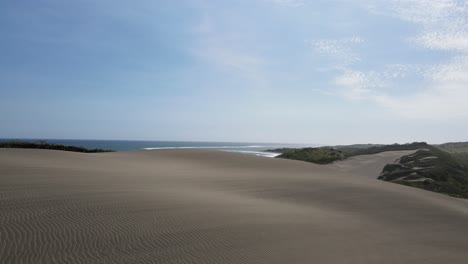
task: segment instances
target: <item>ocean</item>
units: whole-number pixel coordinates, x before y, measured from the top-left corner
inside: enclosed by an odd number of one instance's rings
[[[87,140],[65,139],[0,139],[0,141],[16,140],[33,142],[44,141],[51,144],[57,144],[79,146],[91,149],[97,148],[118,151],[143,150],[168,149],[208,149],[232,152],[236,152],[253,155],[268,157],[274,157],[278,155],[278,153],[268,152],[269,149],[284,148],[295,148],[309,146],[313,145],[297,144],[269,143],[262,143],[248,142],[244,143],[236,142],[212,142],[178,141],[148,141],[126,140]]]

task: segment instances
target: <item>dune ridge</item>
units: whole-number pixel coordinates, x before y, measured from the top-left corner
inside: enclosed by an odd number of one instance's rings
[[[466,263],[468,256],[468,202],[439,194],[376,180],[383,166],[408,153],[401,151],[362,156],[324,166],[297,161],[266,158],[234,153],[192,149],[137,151],[90,154],[46,150],[0,149],[0,263]]]

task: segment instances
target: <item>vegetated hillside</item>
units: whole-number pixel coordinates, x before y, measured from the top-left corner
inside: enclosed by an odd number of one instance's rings
[[[422,149],[410,155],[404,156],[398,160],[395,164],[390,164],[386,165],[378,179],[423,189],[436,192],[443,193],[453,196],[463,198],[468,198],[468,156],[454,156],[434,147],[430,146],[428,148]]]
[[[88,149],[83,147],[71,146],[56,144],[50,144],[44,141],[40,142],[13,141],[7,141],[3,142],[0,142],[0,148],[18,148],[41,149],[45,149],[56,150],[67,151],[87,153],[113,152],[111,151],[113,150],[95,149]]]
[[[386,145],[380,144],[353,144],[351,145],[343,145],[329,146],[332,148],[347,152],[351,153],[374,147],[381,147]]]
[[[278,158],[298,160],[315,163],[320,164],[325,164],[330,163],[337,160],[342,160],[346,158],[349,154],[342,151],[331,148],[303,148],[299,149],[291,149],[276,157]]]
[[[298,148],[278,148],[276,149],[269,149],[265,150],[266,152],[279,153],[284,153],[292,150],[296,150]]]
[[[468,153],[468,142],[453,142],[451,143],[446,143],[438,145],[433,145],[436,147],[444,151],[451,153]]]
[[[445,148],[449,147],[452,153],[445,152],[440,149],[440,145],[436,147],[429,145],[423,141],[406,144],[378,145],[369,145],[368,149],[362,145],[352,146],[354,145],[346,146],[314,148],[293,149],[287,150],[277,158],[282,158],[300,160],[320,164],[325,164],[359,155],[375,154],[387,151],[413,150],[417,151],[410,155],[404,156],[395,163],[386,165],[378,179],[432,191],[442,193],[461,198],[468,198],[468,152],[462,152],[463,144],[453,143],[443,144]]]
[[[375,145],[371,144],[367,145],[354,145],[334,147],[305,148],[299,149],[278,149],[276,152],[283,153],[276,158],[281,158],[305,161],[320,164],[327,164],[353,156],[369,154],[375,154],[387,151],[410,150],[424,149],[430,146],[424,142],[415,142],[407,144],[379,145]],[[366,148],[363,146],[369,146]]]
[[[344,152],[352,153],[352,152],[373,147],[384,146],[383,144],[354,144],[350,145],[343,145],[329,146],[317,147],[315,148],[328,149],[335,149],[340,150]],[[300,148],[279,148],[277,149],[271,149],[265,150],[268,152],[281,153],[285,153],[292,150],[297,150]]]
[[[373,146],[369,148],[365,148],[353,151],[351,154],[353,156],[359,155],[376,154],[387,151],[395,151],[410,150],[427,149],[431,147],[430,145],[429,145],[425,142],[412,142],[414,143],[400,144],[385,145],[379,146]]]
[[[468,170],[468,153],[450,153],[453,158]]]

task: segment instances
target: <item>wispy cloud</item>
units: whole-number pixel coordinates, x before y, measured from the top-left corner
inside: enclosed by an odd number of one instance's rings
[[[358,53],[354,51],[355,45],[361,44],[365,42],[362,38],[355,36],[356,37],[341,39],[322,39],[308,42],[316,53],[320,55],[328,56],[334,59],[338,65],[335,66],[339,67],[343,67],[345,65],[361,60],[361,59]]]
[[[406,21],[421,24],[428,24],[442,22],[446,22],[448,18],[456,16],[460,12],[464,12],[467,5],[462,3],[465,1],[449,0],[433,0],[429,1],[425,0],[361,0],[360,2],[362,6],[372,13],[379,15],[393,16]]]
[[[373,98],[377,95],[392,91],[394,86],[398,86],[399,83],[410,75],[419,74],[424,74],[425,70],[424,67],[414,65],[392,64],[386,66],[384,70],[380,71],[362,71],[353,69],[353,67],[348,67],[341,69],[339,74],[334,78],[333,83],[338,89],[338,94],[351,99],[366,99]]]
[[[380,72],[362,72],[349,69],[339,75],[334,79],[334,83],[338,88],[338,94],[347,98],[369,100],[393,111],[403,117],[409,118],[426,119],[435,119],[439,120],[448,119],[460,119],[468,117],[468,104],[466,104],[466,98],[468,98],[468,57],[464,56],[458,56],[448,62],[433,66],[421,67],[388,67],[386,71]],[[423,80],[416,92],[410,93],[404,96],[391,94],[392,87],[398,86],[407,74],[414,75],[419,75]]]
[[[299,7],[305,5],[304,0],[263,0],[274,4],[291,7]]]
[[[262,60],[260,57],[246,51],[235,45],[235,41],[227,34],[224,34],[216,29],[215,23],[206,17],[205,19],[201,20],[199,24],[195,26],[193,31],[197,35],[198,43],[192,51],[194,55],[208,62],[215,64],[220,67],[226,67],[231,70],[235,70],[243,72],[255,72],[262,65]]]
[[[346,70],[341,74],[334,78],[334,84],[340,87],[339,93],[344,96],[351,99],[360,99],[368,97],[373,91],[376,87],[380,86],[375,77],[371,74],[367,74],[359,71],[350,70]]]
[[[351,51],[344,43],[338,42],[320,43],[316,46],[316,50],[333,57],[342,57],[346,65],[332,82],[338,89],[340,95],[354,99],[365,99],[370,100],[405,117],[412,118],[444,119],[463,118],[468,118],[468,105],[463,98],[468,98],[468,25],[467,20],[468,14],[467,1],[443,0],[395,0],[383,1],[376,0],[372,1],[364,1],[366,8],[376,15],[382,15],[391,16],[416,25],[421,28],[415,36],[410,38],[408,44],[423,49],[430,50],[449,51],[453,53],[452,58],[447,61],[434,65],[423,65],[405,64],[389,65],[382,71],[364,71],[356,70],[353,63],[359,55]],[[401,84],[402,79],[408,75],[422,79],[422,82],[412,89],[413,93],[395,94],[391,92],[392,88]]]
[[[405,97],[398,97],[381,94],[374,95],[373,98],[379,103],[403,115],[414,118],[439,119],[468,118],[468,104],[466,104],[466,98],[468,98],[468,57],[457,57],[448,63],[437,65],[428,71],[428,77],[430,81],[429,85],[419,92]]]
[[[385,1],[379,0],[368,0],[364,2],[367,9],[376,14],[381,15],[392,16],[411,23],[421,26],[421,30],[418,35],[410,39],[411,42],[425,48],[436,50],[451,50],[455,51],[468,52],[468,2],[464,1],[450,0],[389,0]]]
[[[455,51],[468,53],[468,30],[461,27],[451,26],[453,27],[448,27],[443,30],[428,31],[417,37],[413,39],[414,43],[415,43],[429,49],[436,50]]]
[[[197,49],[195,52],[196,55],[205,60],[216,65],[230,68],[235,70],[242,71],[252,71],[261,65],[262,60],[256,56],[233,49],[220,46],[216,41],[212,41],[211,43],[207,43],[204,47]]]
[[[197,24],[193,27],[193,32],[195,36],[195,40],[192,46],[191,51],[192,55],[198,59],[203,65],[215,68],[228,74],[233,78],[241,80],[245,82],[246,86],[241,88],[249,90],[249,92],[254,93],[270,87],[269,79],[265,67],[266,63],[264,58],[251,50],[252,45],[247,45],[251,41],[244,36],[236,34],[225,29],[221,30],[218,21],[210,16],[206,16]]]

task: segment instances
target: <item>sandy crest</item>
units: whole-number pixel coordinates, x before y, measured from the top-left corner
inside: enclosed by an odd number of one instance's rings
[[[365,156],[335,164],[324,166],[295,161],[257,157],[235,153],[201,150],[163,150],[86,154],[46,150],[0,149],[0,263],[450,263],[468,263],[468,205],[466,201],[417,189],[376,180],[382,166],[406,153],[396,152]]]

